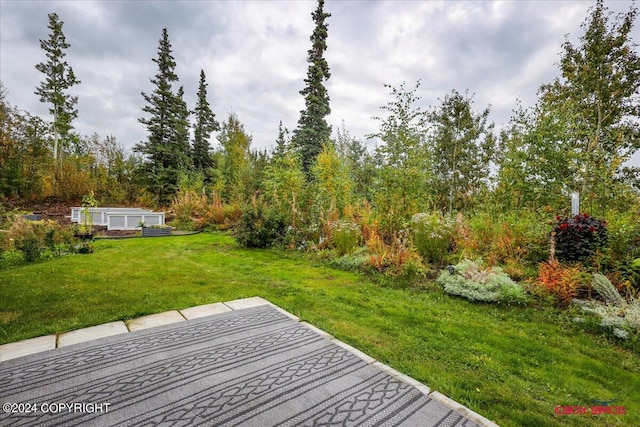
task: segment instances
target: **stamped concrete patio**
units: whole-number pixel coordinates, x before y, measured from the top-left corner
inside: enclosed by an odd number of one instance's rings
[[[145,316],[128,322],[115,322],[61,334],[46,336],[0,346],[0,425],[5,426],[160,426],[195,426],[199,425],[254,426],[497,426],[492,422],[425,385],[381,363],[261,298],[255,297]]]

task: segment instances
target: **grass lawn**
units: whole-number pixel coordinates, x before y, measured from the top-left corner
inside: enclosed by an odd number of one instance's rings
[[[0,270],[0,344],[168,310],[252,296],[265,298],[376,358],[458,401],[503,426],[619,426],[640,425],[640,355],[637,349],[626,349],[600,336],[588,334],[577,325],[562,319],[555,310],[476,304],[447,296],[434,286],[423,290],[387,288],[370,282],[359,275],[312,264],[298,255],[266,250],[239,249],[230,237],[218,234],[200,234],[182,237],[97,241],[95,254],[63,257],[29,265]],[[616,399],[613,405],[626,407],[626,415],[554,415],[555,406],[594,406],[593,398],[602,401]]]

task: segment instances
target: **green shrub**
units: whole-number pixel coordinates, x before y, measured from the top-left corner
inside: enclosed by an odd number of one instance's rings
[[[16,249],[22,252],[24,257],[25,261],[29,263],[37,261],[41,256],[43,249],[41,245],[41,240],[34,234],[27,234],[18,239],[14,241],[14,245]]]
[[[268,207],[261,201],[255,201],[251,204],[244,207],[235,228],[235,237],[238,244],[245,247],[262,248],[277,244],[285,236],[286,226],[283,216]]]
[[[0,260],[2,259],[5,253],[10,247],[10,243],[9,239],[8,234],[5,230],[0,230]]]
[[[453,244],[453,238],[456,226],[455,218],[442,216],[438,211],[430,214],[424,213],[415,214],[412,218],[409,224],[409,228],[414,245],[417,251],[424,260],[429,263],[440,265],[444,264],[448,254]]]
[[[61,255],[64,252],[71,253],[75,253],[76,251],[77,237],[76,239],[75,233],[72,228],[69,227],[65,228],[61,228],[57,235],[58,240],[57,245],[58,250],[57,255]]]
[[[555,240],[556,256],[563,261],[583,261],[594,255],[596,251],[605,247],[608,239],[607,232],[607,222],[592,217],[587,214],[579,214],[567,218],[557,217],[552,233]]]
[[[53,253],[57,252],[56,251],[56,243],[55,239],[56,231],[55,229],[50,229],[45,232],[44,240],[45,246]]]
[[[598,269],[606,273],[610,277],[615,277],[615,283],[621,288],[626,288],[629,295],[640,290],[640,261],[635,261],[640,259],[640,221],[638,217],[638,212],[634,209],[623,213],[611,211],[606,217],[607,221],[608,247],[598,253],[595,261]]]
[[[15,217],[12,222],[8,232],[9,241],[13,241],[13,247],[20,252],[21,252],[26,262],[33,262],[39,259],[45,247],[44,240],[44,236],[46,232],[44,224],[40,222],[36,222],[28,221],[20,217]]]
[[[471,258],[480,257],[490,265],[506,264],[511,265],[523,264],[534,266],[548,258],[549,239],[548,232],[548,223],[543,214],[530,210],[520,210],[503,213],[490,211],[481,211],[468,218],[459,218],[455,235],[455,244],[457,249],[464,257]]]
[[[624,213],[616,212],[611,212],[606,215],[608,240],[608,245],[616,256],[622,256],[635,249],[640,247],[640,220],[638,211],[634,209],[629,209],[629,211]]]
[[[479,261],[464,260],[455,266],[451,266],[441,272],[437,280],[438,283],[443,286],[445,292],[449,294],[463,297],[472,301],[518,303],[525,303],[529,299],[527,294],[520,284],[513,281],[498,267],[484,268]]]
[[[337,251],[340,256],[352,253],[355,250],[362,239],[362,234],[359,225],[349,221],[339,220],[331,223],[332,233],[332,242],[333,246]]]
[[[75,250],[76,240],[72,229],[68,227],[63,227],[55,221],[46,220],[40,221],[27,221],[20,217],[14,217],[11,222],[9,229],[5,232],[5,239],[13,243],[13,247],[23,254],[25,261],[32,262],[40,258],[43,253],[49,253],[55,256],[59,256],[65,253],[73,253]]]

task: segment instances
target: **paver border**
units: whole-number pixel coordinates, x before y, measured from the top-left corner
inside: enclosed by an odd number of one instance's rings
[[[299,317],[275,305],[262,297],[255,296],[224,302],[220,302],[153,314],[132,319],[127,322],[113,322],[67,332],[61,334],[43,336],[6,344],[0,346],[0,362],[53,349],[114,335],[120,333],[126,333],[164,325],[173,324],[192,319],[238,310],[265,305],[269,305],[288,317],[315,332],[358,357],[370,365],[414,387],[422,393],[455,411],[481,427],[500,427],[496,424],[443,394],[437,391],[433,391],[427,386],[387,365],[380,362],[352,346],[337,339],[328,333],[306,322],[301,321]],[[122,330],[122,326],[126,327],[126,331]]]
[[[0,361],[4,361],[19,357],[54,349],[56,348],[57,335],[47,335],[21,341],[5,344],[0,346]]]
[[[71,331],[57,335],[57,348],[84,342],[99,338],[111,336],[129,332],[129,330],[123,321],[118,321]]]

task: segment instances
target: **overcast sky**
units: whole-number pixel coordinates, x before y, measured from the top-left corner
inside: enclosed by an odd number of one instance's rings
[[[253,148],[272,148],[280,120],[292,131],[305,104],[300,92],[307,69],[306,59],[314,26],[310,14],[316,7],[316,1],[79,1],[0,0],[0,78],[8,92],[8,102],[32,113],[48,117],[48,106],[40,103],[34,91],[43,76],[34,66],[46,59],[38,41],[49,37],[47,13],[56,12],[64,23],[63,31],[69,44],[66,59],[82,83],[71,90],[79,96],[79,117],[74,123],[80,134],[114,135],[119,143],[128,148],[146,138],[146,129],[138,122],[144,102],[140,92],[150,93],[154,89],[149,80],[157,71],[154,61],[162,28],[167,27],[177,65],[176,69],[190,110],[194,108],[200,68],[205,71],[209,85],[207,95],[218,120],[223,122],[233,110],[253,138]],[[343,120],[351,135],[364,140],[366,134],[377,131],[378,123],[370,117],[382,114],[379,107],[391,99],[385,83],[398,86],[405,81],[410,88],[420,79],[422,83],[418,93],[424,106],[433,106],[453,89],[475,93],[476,112],[491,104],[491,120],[499,127],[508,121],[518,98],[526,107],[535,104],[538,87],[559,75],[557,63],[566,34],[575,42],[582,33],[580,26],[595,1],[367,1],[328,1],[324,9],[330,13],[327,58],[332,76],[327,83],[333,113],[327,118],[335,131]],[[613,12],[627,12],[632,1],[604,1]],[[640,29],[633,28],[633,40],[640,43]]]

